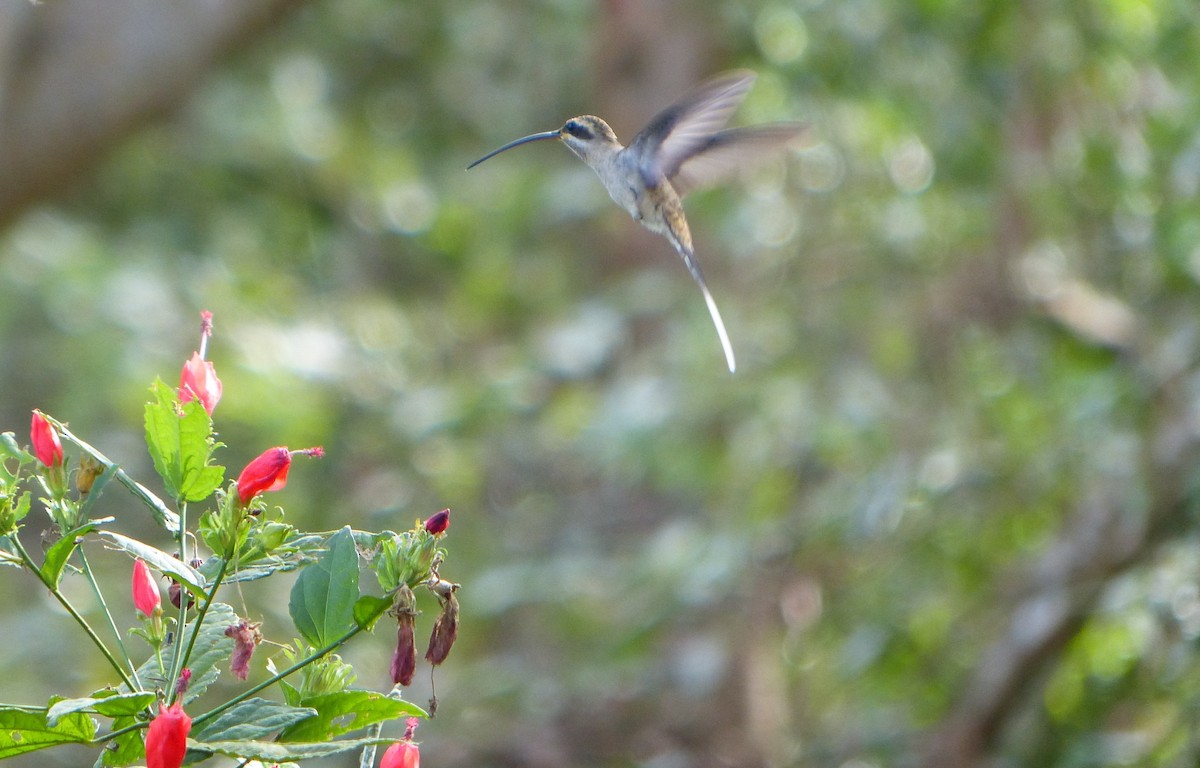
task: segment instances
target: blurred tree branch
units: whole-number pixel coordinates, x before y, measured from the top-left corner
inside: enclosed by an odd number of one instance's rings
[[[1144,509],[1128,504],[1129,495],[1120,493],[1120,477],[1088,491],[1073,514],[1067,519],[1057,538],[1022,570],[1008,624],[982,656],[960,693],[954,714],[927,735],[923,765],[933,768],[981,765],[1007,725],[1024,710],[1025,695],[1036,688],[1090,615],[1110,582],[1151,555],[1159,544],[1185,528],[1179,524],[1196,501],[1192,469],[1200,457],[1186,398],[1176,391],[1179,375],[1170,381],[1155,390],[1148,410],[1157,413],[1156,423],[1145,440],[1141,472],[1150,495]]]
[[[93,3],[82,0],[64,0],[45,4],[14,2],[0,5],[0,227],[12,220],[22,209],[57,192],[131,131],[177,106],[221,57],[274,23],[299,0],[216,0],[158,3],[133,0]]]

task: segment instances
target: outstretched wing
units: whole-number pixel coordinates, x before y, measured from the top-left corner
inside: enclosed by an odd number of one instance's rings
[[[673,177],[688,157],[723,128],[754,82],[756,75],[748,70],[737,70],[719,76],[705,83],[658,114],[633,139],[628,149],[639,161],[639,168],[646,186],[656,186],[661,179]]]
[[[681,197],[693,190],[714,184],[761,164],[775,152],[782,149],[808,132],[810,126],[805,123],[782,123],[776,124],[724,130],[710,136],[695,148],[692,154],[683,160],[673,176],[668,177],[676,191]]]

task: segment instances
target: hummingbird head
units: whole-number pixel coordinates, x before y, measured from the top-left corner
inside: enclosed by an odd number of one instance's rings
[[[468,165],[468,169],[472,168],[500,153],[517,146],[536,141],[559,139],[590,166],[619,150],[621,146],[611,128],[600,118],[588,114],[570,119],[559,129],[529,135],[512,141],[496,149]]]
[[[611,154],[621,146],[615,134],[608,124],[600,118],[592,115],[581,115],[568,120],[559,131],[559,138],[579,157],[590,165],[597,159]]]

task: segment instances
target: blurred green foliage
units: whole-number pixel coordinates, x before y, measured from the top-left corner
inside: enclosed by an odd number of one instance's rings
[[[1189,494],[1165,522],[1155,511],[1191,479],[1159,472],[1160,452],[1194,439],[1200,223],[1200,17],[1192,2],[1157,0],[1028,3],[865,0],[662,4],[343,1],[311,4],[214,76],[180,114],[133,137],[65,199],[29,212],[0,240],[0,426],[20,431],[39,406],[144,478],[150,467],[139,445],[141,408],[155,374],[169,380],[194,347],[200,308],[215,312],[214,359],[226,388],[215,418],[231,473],[267,446],[324,444],[329,456],[292,473],[287,504],[307,527],[404,527],[446,505],[454,509],[447,577],[463,582],[460,644],[438,674],[439,716],[419,732],[429,765],[893,765],[917,762],[928,741],[986,691],[977,673],[1012,627],[1038,634],[1040,589],[1086,609],[1007,696],[983,749],[1008,766],[1195,765],[1200,687],[1197,531]],[[666,243],[638,230],[569,151],[547,143],[518,149],[467,173],[464,165],[500,143],[586,112],[609,115],[622,138],[695,81],[737,65],[761,75],[736,121],[810,120],[814,141],[750,181],[687,200],[696,246],[739,353],[740,371],[727,375],[699,294]],[[4,573],[2,638],[38,647],[3,655],[5,699],[90,683],[88,663],[64,664],[43,606],[19,601],[17,573]],[[1093,552],[1099,571],[1060,585],[1051,572],[1057,550]],[[360,683],[386,686],[388,638],[359,651]],[[271,640],[285,601],[245,588]],[[1157,523],[1132,554],[1109,565],[1108,551],[1149,520]],[[1114,505],[1124,528],[1095,530],[1088,506]],[[625,116],[621,89],[650,81],[654,90]]]

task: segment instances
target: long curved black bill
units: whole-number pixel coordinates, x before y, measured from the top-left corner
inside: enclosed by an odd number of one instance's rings
[[[496,155],[507,150],[520,145],[535,141],[557,138],[561,135],[559,130],[554,130],[534,134],[517,139],[506,144],[494,150],[467,166],[468,170],[478,165]]]

